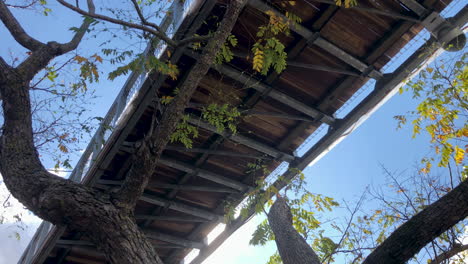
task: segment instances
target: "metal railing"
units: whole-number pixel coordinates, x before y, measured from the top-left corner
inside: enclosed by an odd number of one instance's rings
[[[96,159],[103,149],[107,141],[111,136],[113,132],[113,128],[124,125],[121,118],[132,108],[129,107],[137,96],[148,75],[148,72],[135,71],[130,74],[128,78],[91,140],[69,177],[70,180],[77,182],[82,182],[89,170],[94,164]],[[43,221],[38,228],[18,262],[22,264],[28,264],[33,263],[38,254],[43,248],[47,239],[51,237],[51,234],[64,229],[57,227],[46,221]],[[160,27],[168,36],[172,37],[182,23],[196,1],[197,0],[179,1],[175,0],[171,5],[167,14],[160,23]],[[152,50],[150,45],[155,45],[154,54],[156,57],[160,57],[167,46],[158,39],[156,39],[155,44],[148,44],[144,52],[145,55]]]

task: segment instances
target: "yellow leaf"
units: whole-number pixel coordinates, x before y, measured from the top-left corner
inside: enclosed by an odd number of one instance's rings
[[[456,164],[461,164],[464,158],[465,150],[461,148],[460,148],[457,146],[455,146],[455,157],[454,157]]]

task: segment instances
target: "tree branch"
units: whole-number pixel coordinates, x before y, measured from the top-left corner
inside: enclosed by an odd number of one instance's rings
[[[436,256],[430,263],[433,264],[440,264],[445,261],[466,250],[468,250],[468,244],[463,245],[461,244],[455,244],[451,249]]]
[[[157,31],[162,32],[162,31],[158,25],[157,24],[148,22],[145,17],[144,17],[140,8],[136,0],[131,0],[138,15],[142,23],[143,24],[149,26],[150,26],[156,29]]]
[[[143,192],[149,180],[153,174],[158,160],[163,150],[169,141],[171,135],[182,117],[187,104],[202,78],[204,77],[215,60],[215,57],[222,45],[231,32],[240,13],[247,0],[237,0],[232,2],[228,6],[220,25],[213,37],[208,43],[204,49],[202,54],[197,62],[190,71],[186,79],[180,87],[180,91],[174,100],[168,105],[163,114],[159,123],[140,144],[132,158],[133,162],[123,184],[115,196],[115,202],[122,206],[132,211],[138,199]]]
[[[56,0],[61,4],[66,7],[80,14],[90,17],[109,22],[115,24],[137,29],[150,33],[166,42],[169,46],[177,46],[177,43],[162,32],[158,30],[142,25],[124,21],[103,15],[87,12],[81,9],[70,4],[63,0]]]
[[[425,245],[462,220],[468,215],[468,181],[466,180],[450,192],[417,214],[397,229],[379,246],[366,258],[363,264],[400,264],[405,263],[422,249]]]
[[[7,6],[13,8],[26,9],[31,7],[35,5],[39,0],[35,0],[31,1],[29,4],[19,5],[14,5],[6,3]]]
[[[62,47],[60,47],[62,54],[66,53],[73,50],[77,48],[87,30],[92,22],[92,21],[85,19],[85,20],[80,27],[70,42],[62,44],[59,45]],[[93,14],[95,13],[95,6],[93,2],[93,0],[87,0],[88,9],[88,13]]]
[[[29,50],[34,51],[45,45],[45,44],[33,38],[27,34],[19,23],[10,11],[4,1],[0,1],[0,18],[8,30],[17,42],[24,47]]]
[[[44,69],[48,65],[50,61],[56,57],[64,54],[74,49],[78,46],[91,23],[89,20],[85,20],[70,42],[62,44],[54,41],[49,42],[46,44],[42,44],[38,49],[34,50],[30,56],[24,60],[21,64],[17,66],[16,70],[20,74],[24,81],[29,81],[40,71]],[[89,11],[89,13],[94,13],[95,8],[92,0],[87,0]]]

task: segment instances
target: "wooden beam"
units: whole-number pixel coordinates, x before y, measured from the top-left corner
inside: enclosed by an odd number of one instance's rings
[[[154,215],[137,215],[134,217],[138,220],[145,220],[160,221],[179,222],[208,222],[209,220],[197,217],[187,216],[174,216]]]
[[[283,93],[276,90],[271,86],[263,83],[261,81],[232,68],[232,67],[226,65],[222,65],[215,68],[216,70],[225,75],[231,78],[240,82],[246,87],[252,88],[262,93],[267,93],[267,97],[268,96],[282,103],[307,115],[313,118],[321,121],[328,124],[333,124],[334,118],[326,114],[319,110],[309,106]]]
[[[265,112],[253,110],[247,110],[249,111],[245,111],[244,114],[248,115],[265,116],[270,117],[283,119],[298,120],[308,122],[313,122],[316,120],[302,116],[285,114],[281,113],[269,112]]]
[[[140,198],[140,200],[157,205],[163,207],[167,207],[170,209],[184,213],[194,216],[200,217],[209,220],[217,220],[222,221],[224,220],[224,216],[213,213],[207,210],[202,209],[177,202],[158,197],[153,195],[147,194],[143,194]]]
[[[241,192],[230,188],[213,187],[209,186],[188,185],[171,184],[153,183],[148,186],[152,188],[171,189],[189,191],[210,192],[232,193],[239,193]]]
[[[348,9],[352,9],[359,10],[376,14],[395,18],[413,22],[415,23],[422,22],[419,18],[412,16],[405,15],[400,13],[373,8],[368,7],[361,5],[358,3],[357,5],[349,7],[346,8]],[[312,0],[315,2],[323,3],[327,4],[334,5],[336,6],[336,2],[333,0]],[[346,7],[342,6],[340,7],[344,8]],[[407,0],[403,0],[401,1],[405,1]]]
[[[335,67],[331,67],[329,66],[316,64],[306,63],[297,62],[296,60],[292,59],[288,59],[286,62],[287,66],[291,66],[301,68],[322,71],[337,73],[341,74],[354,76],[359,77],[363,75],[360,72],[347,70]],[[235,51],[234,56],[242,58],[244,58],[248,57],[248,54],[246,53]]]
[[[212,192],[233,193],[239,193],[239,191],[234,189],[228,188],[216,187],[210,186],[192,185],[176,184],[154,183],[150,182],[146,188],[159,188],[163,189],[184,190],[193,191],[208,192]],[[110,185],[113,186],[120,186],[124,181],[106,180],[97,180],[96,187],[101,187],[104,189]],[[179,166],[186,166],[181,164],[177,167],[177,169],[181,168]],[[249,187],[246,185],[241,185],[247,188]]]
[[[235,152],[229,151],[215,150],[200,148],[189,148],[174,146],[166,146],[165,150],[172,150],[182,152],[189,152],[204,153],[214,155],[218,155],[236,157],[246,158],[259,159],[272,159],[263,155],[253,154]]]
[[[257,79],[249,75],[247,75],[229,66],[225,65],[218,65],[212,68],[219,72],[241,83],[246,87],[254,89],[264,95],[272,98],[282,103],[307,115],[315,119],[318,119],[323,122],[331,125],[334,121],[333,117],[324,113],[319,110],[309,106],[285,94],[274,89],[274,87],[264,83]],[[200,55],[192,51],[186,51],[185,54],[196,59]]]
[[[337,73],[347,75],[358,77],[362,76],[362,74],[358,72],[354,71],[347,70],[334,67],[329,67],[329,66],[313,64],[296,62],[297,61],[287,61],[287,65],[289,66],[307,69],[322,71]]]
[[[159,232],[146,228],[142,229],[142,231],[150,238],[162,241],[181,246],[187,248],[192,248],[201,249],[205,247],[205,244],[200,242],[185,239],[175,236]]]
[[[241,191],[246,191],[251,187],[247,185],[242,183],[223,176],[206,170],[200,169],[194,166],[172,159],[161,157],[158,162],[159,163],[188,173],[192,173],[197,176],[232,188]]]
[[[208,149],[213,150],[215,150],[224,139],[219,135],[215,135],[211,138],[214,139],[211,143],[209,143]],[[210,154],[204,153],[196,160],[196,161],[193,166],[198,167],[202,165],[208,159],[209,155]],[[196,175],[193,173],[186,173],[178,180],[177,184],[185,184],[190,179]],[[151,211],[153,212],[150,214],[156,215],[161,215],[165,213],[168,209],[169,208],[162,208],[160,207]],[[166,195],[166,199],[172,199],[177,195],[178,191],[177,189],[173,189],[170,193]],[[145,227],[149,226],[152,221],[153,220],[146,220],[143,225]]]
[[[191,124],[220,135],[229,139],[235,142],[242,144],[260,152],[267,154],[277,159],[286,161],[291,162],[296,158],[294,156],[276,149],[247,137],[237,134],[228,133],[227,131],[219,131],[213,126],[201,120],[193,118],[190,118],[189,121]]]

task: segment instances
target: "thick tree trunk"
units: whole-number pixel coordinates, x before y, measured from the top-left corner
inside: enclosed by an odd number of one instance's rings
[[[0,171],[8,188],[15,197],[38,216],[56,225],[67,225],[70,229],[79,230],[92,240],[105,254],[111,263],[162,263],[158,257],[151,243],[138,228],[135,221],[127,210],[122,210],[111,202],[110,195],[56,176],[44,169],[35,150],[33,143],[28,85],[23,82],[10,82],[0,84],[0,88],[2,92],[5,123],[0,146]]]
[[[271,228],[275,236],[275,240],[279,253],[284,264],[321,264],[318,257],[306,241],[294,228],[292,224],[292,216],[289,207],[284,199],[278,196],[277,199],[271,208],[268,214],[268,220]]]

